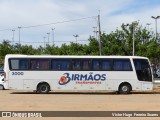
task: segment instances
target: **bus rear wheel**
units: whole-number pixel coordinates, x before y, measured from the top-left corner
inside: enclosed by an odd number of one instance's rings
[[[128,84],[123,84],[121,85],[120,85],[119,89],[119,93],[122,94],[129,94],[131,90],[131,86]]]
[[[41,83],[43,84],[39,84],[38,87],[37,92],[41,94],[47,94],[50,90],[50,86],[46,83]]]

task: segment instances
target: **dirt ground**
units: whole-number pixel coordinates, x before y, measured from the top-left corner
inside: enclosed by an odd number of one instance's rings
[[[91,92],[85,93],[81,92],[77,93],[67,93],[67,94],[63,92],[51,92],[48,94],[36,94],[31,91],[22,91],[4,90],[0,90],[0,111],[160,111],[160,89],[157,89],[150,92],[133,92],[132,94],[126,95],[121,95],[111,92],[103,92],[89,93]],[[97,120],[106,120],[110,119],[117,120],[121,119],[123,120],[128,119],[128,118],[116,117],[106,117],[108,118],[99,117],[89,118],[91,117],[86,118],[82,117],[76,118],[73,117],[69,118],[57,117],[54,119],[62,120],[62,119],[69,120],[75,119],[82,120],[90,120],[88,119]],[[159,120],[160,118],[137,118],[133,117],[135,118],[129,118],[131,120],[134,119],[148,120],[152,119]],[[18,120],[23,118],[0,118],[0,120],[7,119],[14,119]],[[43,119],[52,119],[54,118],[32,118],[38,120]]]

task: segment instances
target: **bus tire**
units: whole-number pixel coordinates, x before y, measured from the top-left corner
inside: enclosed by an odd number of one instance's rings
[[[37,88],[38,88],[37,91],[37,93],[43,94],[47,94],[50,90],[50,86],[46,83],[42,83],[40,84],[39,84]]]
[[[129,94],[131,90],[131,85],[127,84],[121,84],[119,88],[119,91],[117,91],[121,94]]]

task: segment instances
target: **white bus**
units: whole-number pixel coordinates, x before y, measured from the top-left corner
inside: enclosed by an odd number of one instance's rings
[[[129,56],[67,56],[35,55],[6,55],[5,60],[4,69],[5,73],[5,81],[8,82],[9,89],[22,90],[31,90],[36,91],[39,93],[47,93],[50,91],[64,90],[75,91],[82,91],[80,90],[93,91],[102,90],[117,91],[122,94],[127,94],[131,91],[136,90],[141,91],[152,90],[153,85],[152,83],[153,77],[149,60],[145,57]]]

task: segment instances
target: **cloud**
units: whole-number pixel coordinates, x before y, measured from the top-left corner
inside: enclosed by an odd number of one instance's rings
[[[17,28],[19,26],[27,26],[43,24],[47,23],[51,23],[69,20],[77,19],[92,16],[98,16],[98,10],[100,10],[101,16],[101,21],[102,31],[106,31],[108,33],[115,30],[118,26],[119,29],[122,23],[130,23],[136,20],[140,20],[144,27],[146,23],[152,23],[152,27],[154,28],[154,20],[150,18],[152,15],[157,16],[160,12],[160,2],[156,0],[151,1],[145,0],[115,0],[117,1],[109,0],[52,0],[0,0],[0,29],[12,28],[16,28],[15,35],[15,40],[19,40],[18,35],[19,32]],[[56,41],[75,40],[73,36],[75,34],[79,34],[80,37],[77,39],[87,40],[89,37],[89,35],[94,35],[93,31],[93,27],[97,25],[97,21],[92,18],[83,20],[60,24],[55,24],[48,26],[39,27],[35,28],[21,29],[21,39],[27,42],[38,41],[42,42],[45,35],[47,38],[47,32],[52,33],[51,28],[55,28],[55,37]],[[0,31],[0,42],[4,39],[12,40],[13,35],[12,31]],[[50,40],[53,38],[50,34]],[[160,29],[158,26],[158,32]]]
[[[155,1],[142,0],[140,1],[136,0],[132,0],[134,1],[130,1],[129,3],[122,7],[120,7],[116,10],[111,11],[111,12],[101,19],[105,19],[102,22],[103,25],[102,26],[103,30],[107,32],[108,33],[112,32],[110,31],[115,31],[116,28],[120,29],[123,22],[124,23],[131,23],[139,20],[140,24],[142,24],[143,28],[144,26],[145,28],[147,23],[151,23],[150,27],[150,29],[151,27],[153,32],[155,29],[155,22],[152,18],[151,20],[151,16],[158,16],[160,12],[160,1],[154,0]],[[158,26],[158,31],[160,31],[160,26]],[[106,23],[104,22],[105,20],[106,22]],[[159,21],[158,19],[157,21]]]

